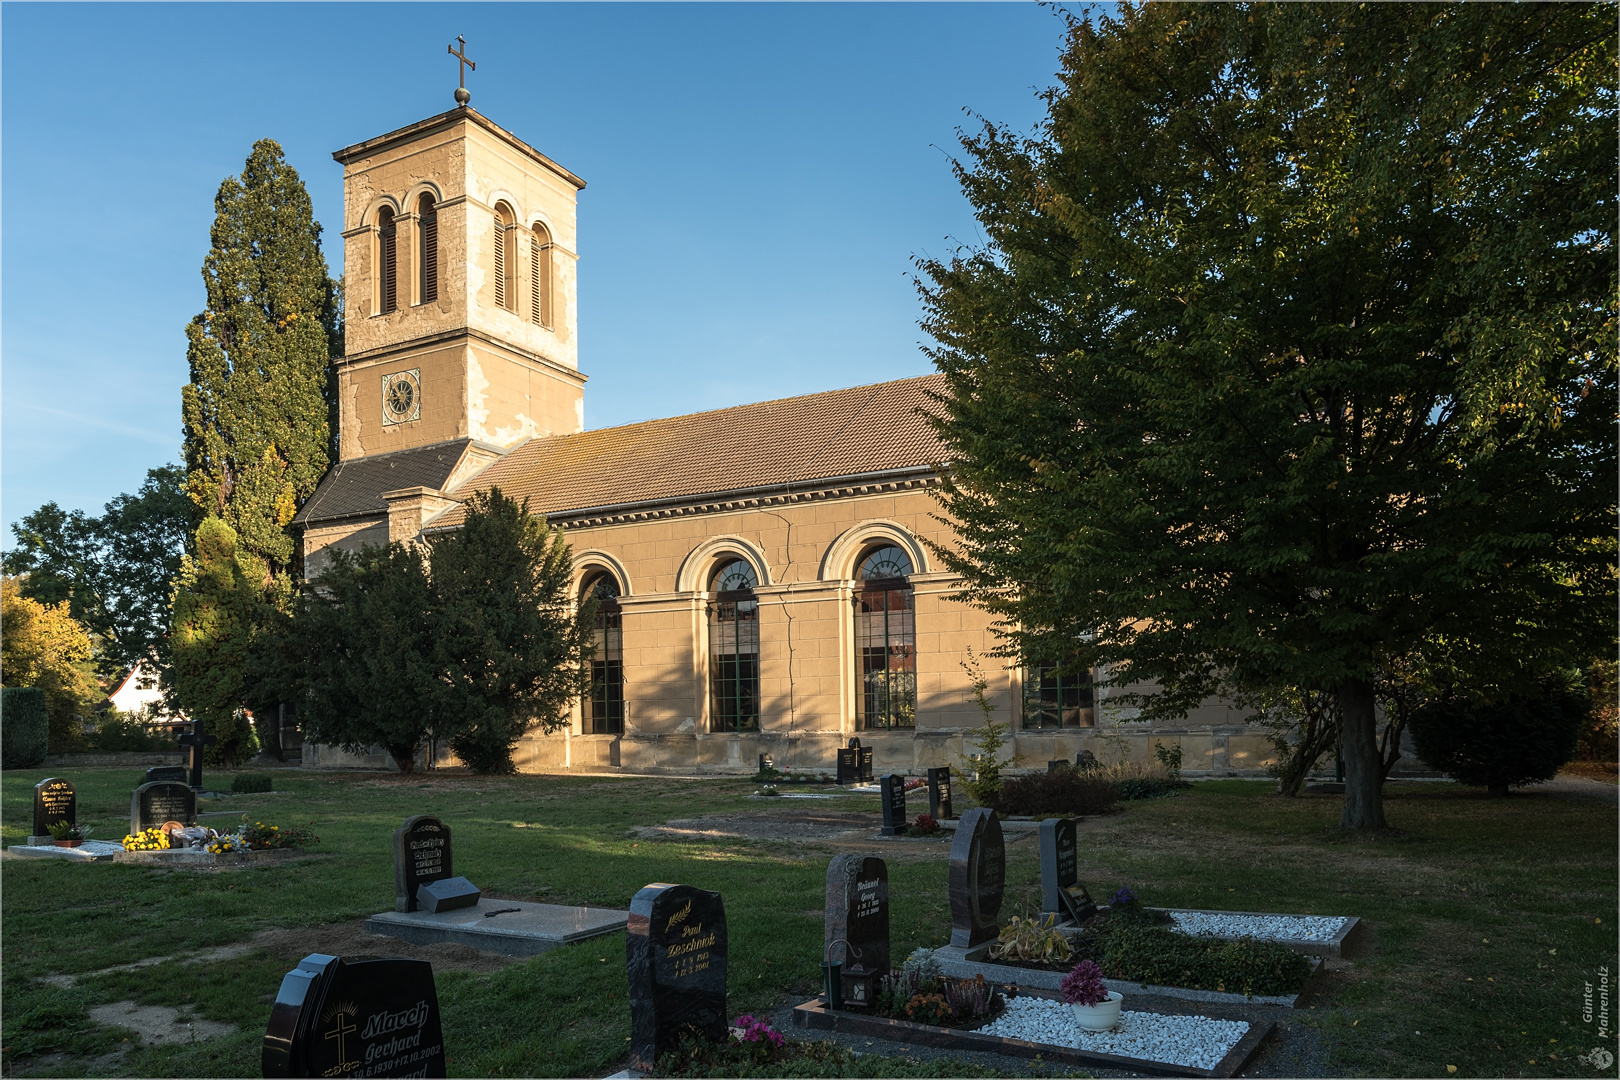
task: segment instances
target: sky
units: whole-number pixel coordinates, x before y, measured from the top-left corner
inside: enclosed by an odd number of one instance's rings
[[[217,188],[261,137],[275,138],[310,190],[332,274],[342,273],[341,171],[331,152],[452,108],[458,63],[446,50],[459,33],[478,68],[467,77],[473,106],[588,182],[579,199],[579,340],[589,428],[928,373],[912,259],[979,245],[983,237],[951,171],[958,130],[983,118],[1030,132],[1045,114],[1038,93],[1055,81],[1064,34],[1061,15],[1032,4],[27,4],[0,5],[0,512],[9,549],[12,524],[47,501],[92,513],[180,454],[180,390],[187,380],[184,325],[203,308],[202,268]]]

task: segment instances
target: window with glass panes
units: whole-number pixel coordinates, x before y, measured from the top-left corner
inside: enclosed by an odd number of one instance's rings
[[[909,579],[913,567],[906,553],[897,546],[886,546],[872,551],[862,559],[857,573],[856,610],[857,689],[856,704],[858,729],[914,728],[916,705],[916,657],[914,596]]]
[[[622,624],[618,584],[611,575],[601,574],[587,582],[584,593],[596,600],[595,649],[591,663],[590,685],[583,702],[583,731],[587,734],[622,734],[624,718]]]
[[[759,729],[759,611],[754,592],[758,579],[753,567],[745,560],[734,560],[721,565],[711,583],[716,596],[710,607],[710,666],[711,708],[710,726],[712,731],[754,731]]]
[[[1094,697],[1091,673],[1083,669],[1061,669],[1056,666],[1035,666],[1027,669],[1024,685],[1023,728],[1027,729],[1095,726]]]

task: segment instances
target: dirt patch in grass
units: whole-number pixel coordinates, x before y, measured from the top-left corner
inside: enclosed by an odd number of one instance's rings
[[[462,970],[483,973],[496,971],[526,959],[477,950],[458,944],[415,945],[396,938],[370,935],[365,932],[363,919],[347,923],[323,924],[298,928],[281,928],[258,931],[250,941],[254,947],[264,949],[289,962],[289,969],[310,952],[344,956],[378,955],[431,961],[436,970]]]
[[[1560,775],[1567,775],[1613,783],[1620,783],[1620,763],[1609,761],[1577,761],[1566,764],[1560,771]]]
[[[149,1045],[192,1043],[231,1034],[237,1030],[235,1026],[193,1016],[190,1010],[158,1005],[140,1005],[131,1001],[120,1002],[94,1007],[88,1011],[89,1019],[94,1023],[131,1030],[142,1043]]]
[[[755,840],[795,842],[816,841],[863,840],[875,827],[873,815],[866,813],[795,808],[775,812],[735,813],[669,821],[663,825],[631,827],[629,833],[639,838],[702,842],[721,840]]]

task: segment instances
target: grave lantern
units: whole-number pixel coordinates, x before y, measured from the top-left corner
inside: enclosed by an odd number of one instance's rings
[[[861,1009],[870,1009],[875,998],[878,986],[878,973],[858,965],[842,972],[840,977],[843,1002],[844,1008]]]

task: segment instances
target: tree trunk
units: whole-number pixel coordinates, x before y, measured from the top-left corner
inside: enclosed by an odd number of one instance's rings
[[[1340,825],[1344,829],[1382,829],[1387,827],[1382,806],[1383,763],[1378,740],[1373,686],[1369,680],[1351,680],[1340,686],[1337,693],[1341,720],[1340,746],[1345,769],[1345,793]]]
[[[394,748],[389,748],[389,752],[402,774],[407,775],[414,774],[414,760],[415,752],[414,748],[402,751]]]
[[[1495,798],[1505,798],[1509,797],[1510,793],[1508,784],[1504,782],[1499,784],[1495,783],[1488,785],[1488,797]]]

